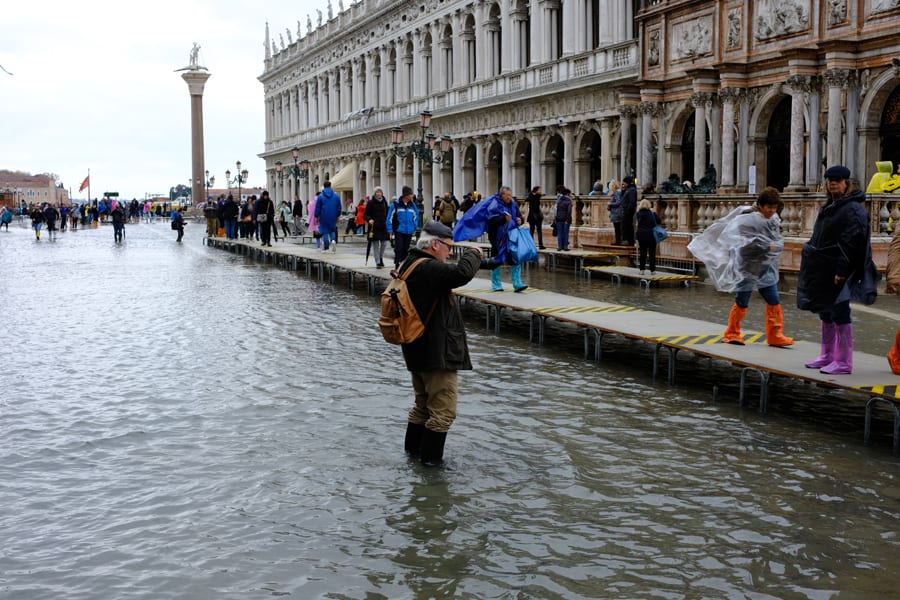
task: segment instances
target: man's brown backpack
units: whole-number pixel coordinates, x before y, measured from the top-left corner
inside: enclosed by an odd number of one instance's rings
[[[412,263],[404,273],[393,278],[381,296],[381,315],[378,321],[379,327],[385,340],[392,344],[404,344],[412,342],[422,336],[438,302],[433,304],[424,322],[419,316],[408,293],[406,279],[413,270],[429,258],[421,258]]]

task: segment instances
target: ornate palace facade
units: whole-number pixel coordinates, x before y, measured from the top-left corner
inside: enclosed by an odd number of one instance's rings
[[[682,179],[699,180],[710,164],[715,167],[721,193],[745,193],[752,183],[801,192],[818,188],[824,163],[845,163],[865,185],[879,159],[900,160],[900,60],[895,33],[900,21],[900,0],[641,0],[431,0],[413,1],[364,0],[316,22],[278,35],[279,45],[267,29],[265,65],[266,138],[264,156],[275,199],[291,197],[296,181],[305,200],[329,177],[356,200],[380,185],[392,196],[404,185],[416,186],[420,166],[415,158],[396,156],[391,143],[391,129],[403,127],[405,145],[420,136],[419,113],[433,112],[432,133],[451,136],[451,149],[437,162],[425,161],[422,170],[425,200],[445,191],[490,193],[508,183],[519,197],[537,183],[549,191],[561,183],[584,195],[596,179],[620,178],[634,170],[640,183],[664,181],[674,172]],[[311,164],[307,180],[277,173],[275,162],[292,165],[294,148]]]

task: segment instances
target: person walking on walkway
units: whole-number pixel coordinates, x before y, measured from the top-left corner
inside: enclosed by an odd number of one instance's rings
[[[569,233],[572,223],[573,203],[570,190],[564,189],[558,199],[556,206],[555,219],[557,231],[557,246],[559,251],[569,251]]]
[[[9,229],[9,224],[12,220],[13,215],[13,211],[5,206],[0,207],[0,228],[5,227],[8,233]]]
[[[218,215],[219,211],[217,203],[214,199],[209,199],[204,206],[203,212],[207,227],[206,230],[206,234],[208,238],[212,238],[218,236]]]
[[[416,231],[419,221],[419,211],[413,199],[413,190],[408,186],[403,186],[400,199],[390,205],[386,223],[388,233],[394,237],[394,263],[398,266],[405,260],[413,237]]]
[[[45,206],[43,213],[45,222],[47,227],[48,237],[52,240],[56,239],[57,235],[57,223],[61,214],[54,205],[47,203]]]
[[[31,219],[32,223],[32,228],[34,229],[37,240],[40,240],[41,232],[44,222],[44,214],[39,206],[34,206],[29,215]]]
[[[511,263],[511,278],[515,292],[522,292],[528,287],[522,280],[521,275],[522,265],[513,262],[514,258],[509,250],[509,231],[521,225],[522,221],[517,204],[513,199],[511,187],[503,186],[498,193],[474,205],[459,221],[454,231],[454,240],[459,241],[468,240],[480,237],[486,230],[491,246],[492,258],[485,262],[484,268],[490,268],[492,291],[503,292],[500,269],[503,264]]]
[[[620,204],[621,204],[622,215],[621,228],[622,244],[626,246],[634,246],[635,242],[635,236],[634,223],[638,200],[637,199],[637,193],[633,176],[627,176],[622,179],[621,196]]]
[[[389,239],[389,235],[387,227],[387,217],[389,208],[381,187],[376,187],[371,197],[366,205],[364,215],[364,220],[367,225],[367,234],[371,242],[377,269],[384,268],[383,256],[385,244]]]
[[[609,213],[609,217],[614,229],[614,240],[613,245],[622,245],[623,241],[622,234],[622,222],[623,218],[622,205],[622,190],[619,189],[619,184],[613,178],[607,183],[608,194],[610,199],[607,206]]]
[[[237,239],[237,224],[240,211],[240,207],[231,194],[229,194],[222,207],[222,216],[224,223],[224,227],[227,239]]]
[[[641,275],[644,275],[649,260],[649,268],[651,275],[655,274],[657,248],[657,244],[654,229],[660,222],[658,215],[652,208],[651,202],[646,199],[642,199],[638,206],[638,210],[636,214],[636,240],[639,246],[639,270]]]
[[[415,399],[409,412],[404,445],[405,451],[411,455],[419,455],[424,466],[437,466],[442,463],[447,432],[457,417],[458,370],[472,370],[465,332],[464,322],[459,306],[452,293],[452,289],[465,285],[475,277],[481,263],[481,250],[477,248],[465,248],[457,263],[446,262],[452,251],[452,231],[444,225],[433,221],[426,224],[416,244],[398,270],[401,275],[420,259],[424,259],[409,275],[406,281],[410,297],[417,311],[425,323],[425,331],[421,337],[401,346],[406,367],[410,371]]]
[[[293,235],[298,236],[305,234],[305,230],[302,218],[303,216],[303,204],[298,195],[295,194],[291,211],[293,224]]]
[[[753,208],[742,208],[719,239],[720,243],[731,250],[734,271],[740,279],[738,283],[727,327],[723,337],[724,342],[743,345],[740,324],[747,312],[752,289],[757,289],[765,301],[765,323],[767,342],[770,346],[782,347],[793,345],[793,339],[783,335],[783,314],[777,284],[779,279],[778,262],[784,247],[784,242],[781,232],[781,222],[777,212],[783,205],[778,190],[768,186],[760,193]]]
[[[853,336],[850,300],[860,298],[866,303],[874,302],[875,277],[871,275],[872,264],[871,257],[869,216],[864,207],[865,193],[850,181],[851,172],[846,166],[836,165],[828,168],[825,173],[827,200],[818,213],[811,237],[803,249],[798,283],[797,308],[818,313],[821,323],[821,339],[820,356],[804,365],[830,375],[851,374],[853,366]]]
[[[279,209],[279,223],[282,229],[283,239],[286,239],[290,234],[290,230],[289,226],[292,222],[292,213],[290,204],[282,199]]]
[[[175,206],[172,210],[170,220],[172,229],[177,231],[177,237],[176,242],[181,242],[184,234],[184,219],[179,207]]]
[[[115,243],[120,243],[124,241],[124,233],[126,217],[124,208],[119,202],[116,207],[113,209],[111,214],[114,231],[114,237]]]
[[[537,243],[539,249],[545,249],[542,230],[543,216],[541,208],[542,187],[538,185],[533,187],[526,199],[528,210],[527,220],[532,238],[537,232]]]
[[[330,181],[325,181],[323,185],[323,190],[319,195],[316,204],[315,213],[318,223],[318,230],[322,235],[325,251],[331,250],[335,254],[337,246],[337,224],[342,211],[341,201],[337,193],[332,190]]]
[[[272,227],[275,216],[275,209],[274,205],[267,190],[263,190],[254,205],[255,220],[258,225],[258,233],[261,245],[271,247],[271,237]]]

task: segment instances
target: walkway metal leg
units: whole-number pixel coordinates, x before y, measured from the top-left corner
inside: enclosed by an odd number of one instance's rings
[[[770,373],[751,367],[746,367],[741,370],[739,385],[739,398],[738,403],[740,407],[744,406],[744,402],[746,381],[746,376],[748,372],[753,372],[757,373],[760,379],[760,403],[759,410],[760,414],[767,414],[768,386],[770,379]]]
[[[658,369],[658,359],[660,350],[664,349],[668,351],[668,384],[674,384],[675,376],[676,357],[679,349],[675,347],[666,346],[658,343],[654,351],[653,360],[653,377],[656,377]]]
[[[538,343],[543,346],[544,339],[545,324],[547,317],[533,312],[530,319],[529,336],[529,342],[533,341],[534,337],[534,326],[536,319],[538,323]]]
[[[594,358],[595,362],[600,362],[602,355],[602,342],[605,332],[597,330],[594,330]]]
[[[883,397],[873,396],[868,400],[865,410],[865,420],[864,443],[868,444],[870,440],[871,426],[871,417],[872,409],[875,404],[882,403],[887,405],[894,411],[893,432],[893,452],[896,456],[900,451],[900,406],[895,402]]]

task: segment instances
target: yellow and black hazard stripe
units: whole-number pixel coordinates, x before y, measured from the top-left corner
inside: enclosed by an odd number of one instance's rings
[[[890,385],[862,386],[854,388],[871,393],[873,395],[896,398],[900,398],[900,386],[894,384]]]
[[[643,312],[643,309],[622,305],[614,305],[610,306],[569,306],[547,307],[538,307],[531,309],[535,312],[545,314],[588,314],[611,313]]]
[[[709,345],[723,342],[723,336],[720,334],[703,334],[699,335],[691,334],[679,335],[662,336],[655,338],[659,342],[674,345],[681,345],[685,346],[694,345]],[[765,333],[756,333],[754,334],[746,334],[742,336],[745,344],[761,343],[765,341]]]

